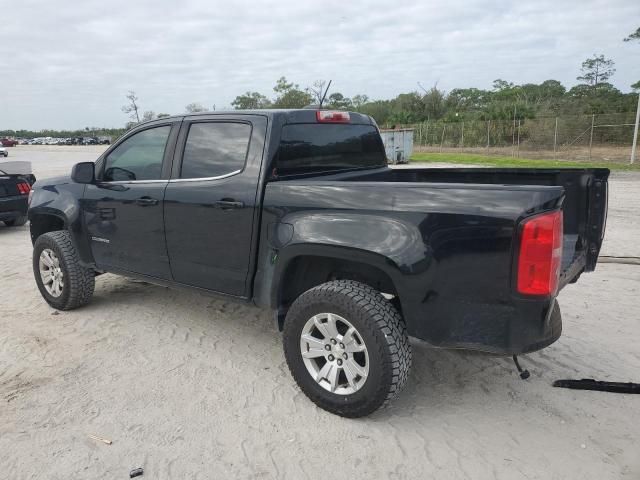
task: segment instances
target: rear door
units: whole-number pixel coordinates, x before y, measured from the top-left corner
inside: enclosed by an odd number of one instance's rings
[[[213,115],[185,118],[179,135],[172,174],[165,195],[165,221],[167,248],[174,281],[235,296],[246,296],[248,275],[252,258],[254,217],[258,214],[256,207],[262,155],[267,124],[266,117],[254,115],[238,115],[232,116]]]
[[[169,177],[175,141],[179,128],[179,121],[152,124],[134,132],[115,145],[97,164],[97,180],[95,184],[87,185],[82,203],[82,207],[93,255],[97,265],[106,270],[123,270],[170,280],[171,275],[164,234],[163,211],[163,199]]]

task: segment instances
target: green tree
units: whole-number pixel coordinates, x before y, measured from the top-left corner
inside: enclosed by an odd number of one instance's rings
[[[369,97],[366,95],[359,94],[352,97],[352,107],[357,110],[363,106],[365,104],[369,102]]]
[[[274,107],[279,108],[302,108],[312,103],[312,96],[306,91],[300,89],[299,85],[287,82],[286,77],[281,77],[274,88],[274,92],[278,95],[277,96],[273,103]]]
[[[145,111],[143,114],[142,119],[143,123],[145,121],[149,121],[154,119],[157,118],[155,112],[151,111]]]
[[[634,32],[624,39],[625,42],[636,41],[640,41],[640,27],[638,27],[635,32]],[[640,81],[638,81],[631,85],[631,88],[635,91],[640,91]]]
[[[635,32],[631,33],[628,37],[624,38],[624,40],[622,41],[628,42],[633,41],[635,40],[640,41],[640,27],[638,27]]]
[[[577,77],[577,80],[580,80],[592,86],[596,86],[600,83],[605,82],[612,77],[616,70],[613,68],[615,64],[613,60],[604,58],[604,55],[594,55],[594,56],[585,60],[581,67],[582,75]]]
[[[327,105],[327,107],[335,109],[348,109],[352,106],[352,102],[350,98],[344,97],[340,92],[335,92],[330,95],[325,101]]]
[[[438,119],[444,116],[446,109],[445,101],[446,95],[444,91],[438,89],[436,84],[429,89],[421,99],[424,106],[423,114],[421,116],[420,120],[431,119]]]
[[[495,79],[493,83],[493,89],[496,91],[501,91],[508,90],[514,87],[514,84],[510,82],[506,81],[502,79]]]
[[[157,118],[159,119],[162,118],[170,117],[170,114],[166,113],[158,113],[156,117]]]
[[[194,113],[210,111],[200,103],[191,103],[185,106],[185,112],[188,113]]]
[[[271,105],[271,103],[267,97],[263,95],[258,92],[246,92],[245,94],[237,96],[230,104],[236,109],[260,109],[269,108]]]

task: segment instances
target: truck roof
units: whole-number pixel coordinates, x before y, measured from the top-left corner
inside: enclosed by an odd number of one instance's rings
[[[316,116],[317,109],[256,109],[254,110],[228,110],[188,113],[161,118],[139,123],[136,126],[159,121],[172,120],[201,116],[206,117],[218,115],[222,116],[239,115],[259,115],[271,118],[280,117],[285,117],[285,123],[317,123]],[[369,116],[361,113],[348,111],[351,119],[350,124],[368,124],[375,125],[375,121]]]

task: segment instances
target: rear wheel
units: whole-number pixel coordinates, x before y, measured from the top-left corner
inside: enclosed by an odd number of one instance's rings
[[[302,294],[292,305],[285,320],[284,331],[284,351],[290,371],[303,392],[320,407],[330,412],[347,417],[359,417],[367,415],[384,406],[397,395],[406,382],[411,363],[411,351],[404,323],[398,311],[378,292],[369,286],[353,281],[334,281],[320,285]]]
[[[6,226],[11,227],[18,226],[22,226],[27,222],[27,218],[26,216],[22,216],[11,220],[5,220],[4,222]]]
[[[43,234],[35,242],[33,254],[33,267],[35,279],[41,294],[48,304],[59,310],[69,310],[77,308],[88,303],[93,295],[95,283],[95,271],[80,264],[77,252],[67,231],[55,231]]]

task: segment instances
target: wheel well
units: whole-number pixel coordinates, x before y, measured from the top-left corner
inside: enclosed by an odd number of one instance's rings
[[[337,258],[316,256],[301,256],[295,258],[288,264],[279,284],[279,289],[277,302],[278,308],[277,314],[279,326],[282,330],[284,319],[289,308],[296,298],[306,291],[323,283],[335,280],[353,280],[370,286],[380,292],[389,296],[395,297],[392,301],[398,310],[401,311],[396,289],[390,277],[382,270],[369,264]]]
[[[62,230],[65,228],[65,222],[60,218],[54,215],[38,214],[31,217],[30,222],[30,230],[32,243],[35,243],[38,237],[48,232]]]

